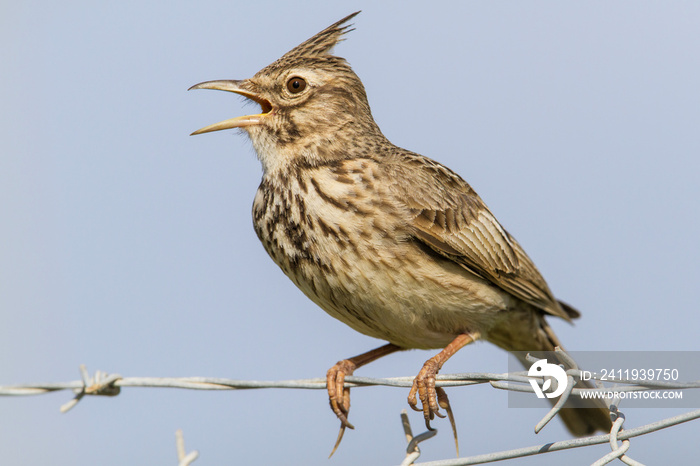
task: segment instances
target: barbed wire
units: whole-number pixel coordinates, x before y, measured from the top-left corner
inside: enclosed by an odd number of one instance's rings
[[[80,365],[81,380],[67,382],[26,384],[0,387],[0,396],[32,396],[64,390],[74,390],[74,398],[60,407],[62,413],[74,408],[85,395],[102,396],[117,396],[124,387],[174,388],[201,390],[240,390],[274,388],[289,389],[326,389],[326,378],[320,378],[274,381],[242,380],[208,377],[125,377],[100,371],[90,376],[85,366]],[[625,415],[617,409],[621,400],[617,398],[609,403],[613,423],[610,433],[479,455],[424,463],[415,463],[421,454],[417,444],[436,436],[437,430],[427,431],[414,437],[405,410],[401,415],[402,425],[408,444],[402,466],[459,466],[486,463],[599,444],[609,443],[612,451],[595,462],[592,466],[601,466],[617,459],[628,465],[642,465],[627,455],[630,447],[629,439],[700,418],[700,409],[639,427],[623,430]],[[535,393],[526,371],[505,373],[465,373],[440,375],[436,376],[436,387],[454,387],[488,383],[497,389]],[[596,388],[573,388],[576,381],[581,379],[583,372],[565,352],[558,350],[561,360],[565,363],[568,382],[566,389],[557,402],[535,427],[535,432],[539,432],[564,406],[571,395],[579,395],[584,392],[609,392],[612,388],[602,386],[597,375],[586,374],[598,383]],[[648,381],[641,383],[635,380],[616,379],[615,392],[700,388],[700,382],[670,382]],[[346,387],[384,386],[411,388],[414,377],[373,378],[369,377],[348,376],[345,380]],[[187,466],[199,456],[197,450],[186,455],[182,434],[179,430],[176,434],[179,466]],[[538,359],[527,356],[532,363]]]

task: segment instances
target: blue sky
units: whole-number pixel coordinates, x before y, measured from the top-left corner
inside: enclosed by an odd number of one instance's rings
[[[0,385],[79,379],[78,364],[126,376],[205,376],[267,380],[320,377],[334,363],[382,344],[336,322],[304,297],[267,256],[252,230],[250,209],[262,170],[246,137],[233,131],[190,137],[193,129],[250,112],[253,108],[231,94],[185,90],[204,80],[246,78],[327,25],[360,8],[353,32],[336,49],[363,79],[376,120],[391,142],[440,161],[465,177],[535,261],[557,296],[583,311],[575,326],[551,322],[566,346],[573,350],[698,350],[697,280],[700,273],[699,163],[700,145],[700,5],[689,2],[390,2],[305,2],[108,3],[28,1],[0,7],[0,219]],[[398,415],[406,406],[407,389],[356,388],[350,420],[356,425],[332,460],[327,460],[338,427],[322,391],[203,392],[131,388],[115,398],[85,399],[67,415],[57,411],[71,393],[0,399],[0,451],[6,464],[160,464],[175,464],[174,431],[183,428],[188,449],[200,450],[199,464],[399,464],[405,444]],[[464,456],[570,438],[558,422],[535,435],[532,427],[547,411],[508,409],[506,394],[484,386],[450,390]],[[645,464],[669,463],[697,450],[698,422],[633,440],[629,455]],[[460,351],[442,372],[506,371],[507,356],[490,344],[477,344]],[[432,352],[413,351],[392,355],[357,372],[369,376],[415,375]],[[609,450],[602,446],[523,460],[512,464],[591,463]],[[454,457],[448,424],[439,421],[440,435],[423,445],[422,461]],[[678,412],[636,408],[627,412],[627,426],[638,426]],[[416,430],[421,415],[410,413]]]

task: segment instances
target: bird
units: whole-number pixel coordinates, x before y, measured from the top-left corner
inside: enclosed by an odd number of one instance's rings
[[[447,360],[465,345],[483,339],[511,352],[545,352],[562,346],[545,317],[557,317],[569,322],[581,314],[571,306],[556,299],[533,262],[463,177],[435,160],[391,144],[374,121],[364,85],[345,59],[332,54],[332,50],[353,28],[348,22],[358,14],[359,10],[323,29],[247,79],[205,81],[189,88],[230,91],[260,105],[261,113],[225,120],[194,131],[192,135],[237,128],[248,134],[264,172],[252,206],[254,230],[269,256],[304,294],[326,312],[360,333],[388,342],[379,348],[337,362],[326,374],[330,406],[342,425],[333,452],[338,447],[346,428],[355,428],[348,420],[351,393],[344,380],[358,368],[389,354],[407,349],[441,350],[425,362],[414,380],[407,399],[413,410],[422,411],[428,430],[435,416],[444,417],[439,408],[447,410],[456,437],[452,410],[444,389],[435,386],[435,377]],[[580,436],[611,428],[610,410],[599,400],[576,400],[575,409],[564,408],[559,415],[572,434]]]

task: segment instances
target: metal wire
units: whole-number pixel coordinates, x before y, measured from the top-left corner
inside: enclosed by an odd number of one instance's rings
[[[206,377],[165,378],[161,377],[124,377],[99,371],[90,377],[85,366],[80,365],[81,380],[55,383],[40,383],[9,386],[0,386],[0,396],[29,396],[64,390],[74,390],[74,398],[61,406],[60,411],[66,412],[74,407],[85,395],[102,396],[117,396],[122,387],[140,387],[173,388],[201,390],[239,390],[271,388],[296,389],[326,389],[326,378],[271,381],[241,380]],[[604,465],[617,459],[628,465],[642,465],[626,455],[630,448],[630,438],[650,433],[685,422],[700,418],[700,409],[627,430],[621,430],[626,417],[618,410],[619,400],[613,400],[610,406],[614,421],[610,434],[574,439],[474,456],[424,463],[414,463],[420,455],[418,443],[429,439],[436,435],[437,431],[427,431],[414,437],[407,416],[402,412],[402,424],[408,444],[402,466],[459,466],[486,463],[599,444],[609,443],[612,451],[595,462],[593,466]],[[507,373],[465,373],[436,376],[436,387],[453,387],[488,383],[495,388],[514,391],[534,392],[526,371]],[[567,375],[568,381],[567,388],[558,401],[535,427],[537,433],[557,414],[572,394],[578,395],[582,392],[608,392],[610,388],[602,387],[587,389],[572,388],[575,380],[580,380],[582,372],[565,352],[560,351],[561,360],[568,366]],[[629,391],[668,389],[689,389],[700,388],[700,381],[688,383],[648,382],[641,384],[626,380],[616,380],[617,386],[613,389],[618,392]],[[348,387],[385,386],[410,388],[414,377],[377,378],[349,376],[344,380]],[[176,434],[179,466],[187,466],[198,457],[198,452],[185,453],[183,435],[179,430]]]
[[[461,466],[487,463],[523,457],[576,448],[600,444],[609,443],[611,438],[611,434],[606,434],[562,441],[497,452],[475,456],[421,463],[414,463],[415,466]],[[700,418],[700,409],[631,429],[623,431],[617,435],[617,440],[627,440],[631,438],[650,433],[669,427]]]

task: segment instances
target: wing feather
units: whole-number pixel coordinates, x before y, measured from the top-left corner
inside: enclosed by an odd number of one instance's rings
[[[384,168],[394,173],[386,179],[413,179],[417,183],[395,183],[390,190],[395,196],[395,202],[403,204],[411,216],[410,225],[415,238],[445,257],[461,265],[466,270],[487,280],[518,298],[550,314],[570,320],[570,316],[554,297],[542,276],[517,241],[510,236],[475,192],[461,177],[442,165],[424,157],[409,153],[402,153],[396,164],[385,164]]]

